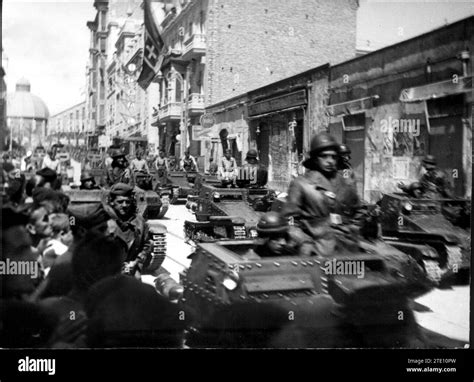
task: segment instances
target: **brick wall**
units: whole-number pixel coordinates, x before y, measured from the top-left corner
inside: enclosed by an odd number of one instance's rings
[[[208,12],[206,70],[206,105],[213,104],[328,62],[335,64],[354,57],[356,37],[356,2],[352,0],[301,0],[297,1],[277,0],[210,0]]]

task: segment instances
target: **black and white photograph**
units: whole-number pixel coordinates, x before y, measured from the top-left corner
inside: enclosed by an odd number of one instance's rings
[[[271,353],[273,349],[314,351],[314,359],[323,350],[453,350],[454,357],[399,356],[393,375],[415,378],[433,375],[456,379],[466,367],[458,358],[470,350],[472,141],[474,37],[474,1],[427,0],[4,0],[2,4],[1,127],[2,199],[0,281],[0,354],[15,354],[4,368],[16,376],[53,375],[61,369],[60,354],[87,357],[102,348],[113,358],[116,350],[135,350],[129,361],[152,349],[178,350],[176,358],[190,350],[245,349]],[[54,351],[40,358],[34,350]]]

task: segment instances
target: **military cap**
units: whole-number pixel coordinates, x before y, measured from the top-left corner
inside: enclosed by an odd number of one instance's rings
[[[74,224],[71,225],[80,226],[87,229],[92,229],[108,221],[110,218],[102,204],[80,204],[76,205],[74,204],[68,207],[68,212],[70,216],[74,217]]]
[[[110,194],[116,196],[132,196],[133,191],[133,187],[129,186],[128,184],[122,183],[117,183],[112,186],[110,190]]]
[[[48,181],[50,182],[54,181],[57,177],[57,173],[53,170],[50,168],[47,167],[37,171],[36,174],[43,177],[44,178]]]
[[[116,150],[118,151],[113,151],[111,154],[111,158],[115,159],[118,158],[127,156],[123,153],[123,152]]]

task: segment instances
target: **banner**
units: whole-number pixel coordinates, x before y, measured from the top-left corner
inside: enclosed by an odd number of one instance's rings
[[[157,22],[154,16],[151,4],[151,0],[145,0],[144,2],[145,40],[142,63],[142,67],[140,75],[138,79],[138,84],[145,90],[146,90],[158,72],[163,60],[163,55],[159,53],[163,50],[164,44],[159,32]]]

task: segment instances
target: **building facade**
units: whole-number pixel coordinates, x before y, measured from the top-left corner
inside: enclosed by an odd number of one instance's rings
[[[311,135],[327,130],[342,143],[346,143],[352,151],[352,161],[359,195],[369,202],[376,202],[384,192],[397,192],[397,182],[409,183],[421,177],[421,159],[429,153],[437,158],[439,166],[447,173],[457,196],[469,197],[472,189],[472,68],[474,44],[473,36],[474,16],[466,19],[408,40],[335,65],[324,65],[207,107],[206,112],[214,123],[208,130],[202,128],[196,129],[196,135],[203,141],[210,156],[221,155],[223,148],[230,147],[238,160],[243,160],[239,147],[243,148],[243,155],[250,148],[257,149],[261,162],[269,168],[269,186],[285,192],[292,178],[301,173],[302,154],[308,153]]]
[[[330,62],[341,62],[355,55],[356,39],[355,35],[357,2],[350,0],[340,0],[333,2],[302,0],[296,4],[282,0],[264,1],[209,0],[187,1],[186,0],[163,3],[161,28],[164,44],[160,88],[161,98],[155,123],[160,130],[160,146],[172,154],[182,153],[181,146],[190,147],[192,153],[207,162],[213,144],[210,137],[199,141],[192,140],[194,130],[199,130],[200,118],[206,108],[219,107],[221,103],[250,91],[275,82],[310,68]],[[242,136],[248,125],[241,124],[241,133],[230,133]],[[212,138],[213,143],[221,139],[219,131]],[[233,156],[242,157],[242,151],[235,151]],[[244,147],[236,144],[236,148]]]
[[[355,170],[359,194],[369,201],[378,201],[381,193],[397,191],[397,182],[412,182],[420,178],[420,164],[423,157],[428,154],[435,155],[439,165],[449,176],[457,196],[470,196],[472,180],[472,71],[474,40],[474,16],[447,26],[334,66],[331,70],[327,113],[330,117],[329,131],[352,149],[352,163]]]
[[[86,114],[86,103],[84,101],[50,117],[49,124],[47,141],[49,145],[58,142],[66,146],[77,147],[86,145],[86,139],[87,135],[86,126],[87,121]]]

